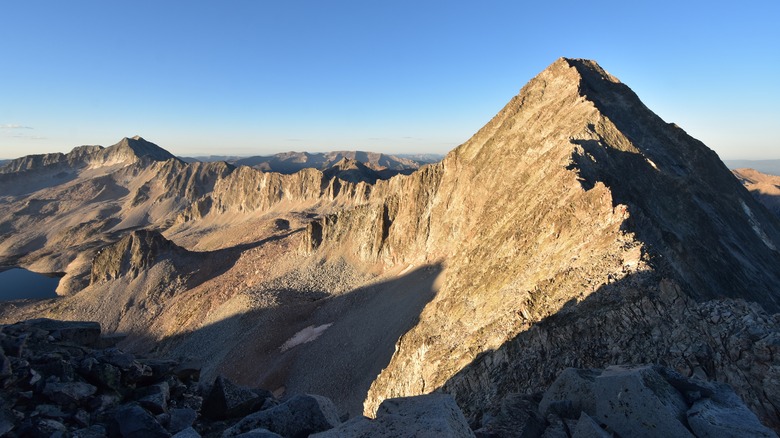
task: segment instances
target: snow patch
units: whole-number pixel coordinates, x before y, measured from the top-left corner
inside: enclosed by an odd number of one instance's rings
[[[744,202],[745,201],[740,200],[741,205],[744,212],[745,212],[749,219],[751,226],[754,231],[767,247],[777,252],[777,248],[773,244],[765,233],[761,228],[755,218],[752,211]]]
[[[280,347],[280,351],[283,352],[288,350],[298,345],[310,342],[316,339],[328,328],[333,324],[329,323],[318,326],[309,326],[296,333],[293,337],[289,339]]]

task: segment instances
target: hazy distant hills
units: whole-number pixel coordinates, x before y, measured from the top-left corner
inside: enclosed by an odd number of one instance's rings
[[[235,166],[246,166],[267,172],[275,172],[283,174],[293,174],[304,169],[318,169],[330,177],[338,177],[343,180],[354,182],[364,181],[372,183],[380,179],[386,179],[399,174],[408,174],[427,164],[434,163],[441,160],[442,156],[434,154],[387,155],[382,153],[359,151],[334,151],[321,153],[295,152],[287,152],[266,156],[252,156],[248,157],[230,156],[213,156],[181,157],[183,161],[191,163],[196,162],[212,162],[223,161]]]
[[[284,173],[293,173],[303,168],[316,168],[320,170],[324,170],[344,158],[359,161],[374,168],[385,168],[399,170],[421,167],[421,165],[438,162],[442,159],[444,155],[434,154],[400,154],[390,155],[381,153],[360,151],[336,151],[320,153],[298,152],[291,151],[265,156],[222,156],[218,155],[187,157],[179,157],[186,162],[206,162],[223,161],[236,165],[243,165]]]
[[[780,176],[780,160],[776,159],[774,160],[724,160],[724,163],[731,169],[742,169],[747,168],[754,169],[760,172],[771,175]]]
[[[4,166],[0,180],[0,263],[65,274],[56,300],[0,307],[0,321],[43,316],[100,322],[105,331],[129,334],[120,347],[197,360],[204,382],[221,373],[243,384],[288,394],[312,393],[330,396],[342,412],[373,415],[384,399],[439,391],[450,393],[475,426],[496,416],[499,410],[523,405],[517,395],[542,391],[567,367],[603,368],[615,364],[664,364],[686,377],[727,382],[768,425],[780,426],[776,402],[780,395],[780,354],[775,354],[780,336],[780,260],[780,220],[746,191],[713,150],[649,110],[632,90],[593,61],[560,58],[525,85],[483,128],[437,163],[424,165],[410,158],[358,152],[291,153],[213,162],[184,162],[143,139],[124,139],[112,147],[77,147],[72,153],[24,157]],[[386,180],[382,172],[399,173]]]

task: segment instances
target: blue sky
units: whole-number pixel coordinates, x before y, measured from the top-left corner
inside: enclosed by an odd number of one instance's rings
[[[395,153],[446,152],[463,142],[490,119],[530,79],[560,56],[591,58],[631,87],[653,111],[706,143],[725,159],[780,159],[780,142],[776,133],[780,123],[780,2],[645,1],[540,2],[368,1],[45,1],[4,1],[0,18],[0,158],[67,150],[82,144],[112,145],[125,136],[140,135],[177,154],[261,154],[292,150],[364,149]]]

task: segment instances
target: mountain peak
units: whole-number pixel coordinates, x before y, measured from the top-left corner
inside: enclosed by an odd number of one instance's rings
[[[111,154],[115,153],[122,156],[128,155],[132,158],[140,159],[143,158],[149,158],[155,161],[165,161],[169,159],[177,159],[174,155],[157,145],[144,139],[140,135],[136,135],[131,138],[125,137],[116,144],[106,149],[107,154]]]

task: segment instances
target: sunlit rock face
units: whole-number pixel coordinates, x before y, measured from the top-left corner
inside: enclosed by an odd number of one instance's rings
[[[60,284],[62,300],[4,309],[3,319],[49,315],[62,318],[99,320],[106,331],[129,333],[122,347],[200,360],[204,377],[224,374],[242,384],[265,387],[277,394],[311,392],[329,396],[343,412],[373,414],[384,399],[442,391],[451,393],[474,426],[510,394],[544,390],[565,367],[596,367],[632,363],[660,363],[686,376],[728,382],[765,423],[780,425],[772,400],[780,395],[776,345],[780,299],[780,223],[745,190],[709,148],[649,111],[631,90],[592,61],[561,58],[530,81],[485,127],[439,162],[387,179],[373,161],[344,155],[324,169],[308,168],[287,175],[222,162],[186,163],[140,138],[126,139],[111,147],[81,147],[68,154],[22,158],[7,164],[0,178],[0,262],[67,274]]]

